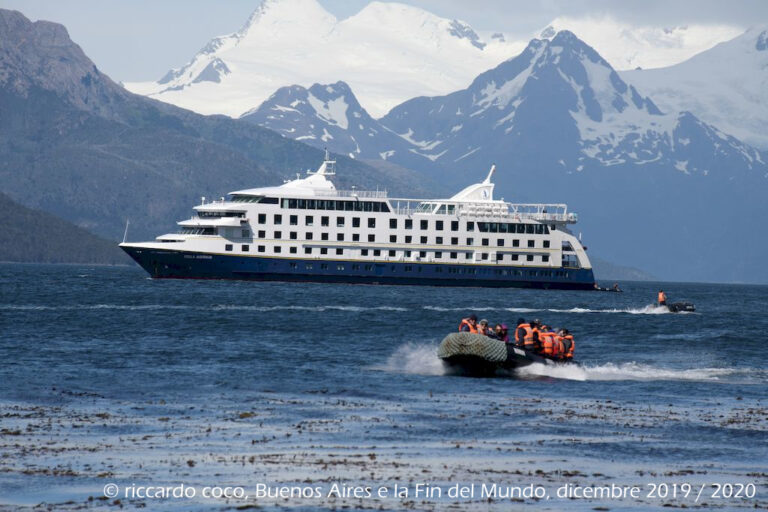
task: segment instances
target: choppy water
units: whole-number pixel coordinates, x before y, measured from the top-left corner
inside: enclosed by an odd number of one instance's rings
[[[427,509],[444,507],[505,510],[522,504],[543,510],[610,508],[614,510],[674,506],[765,507],[768,503],[768,372],[766,368],[768,287],[665,283],[669,299],[694,301],[698,313],[674,315],[652,305],[658,283],[622,283],[625,293],[466,289],[199,281],[152,281],[138,268],[104,268],[5,264],[0,269],[0,507],[15,508],[47,503],[56,508],[146,507],[150,509],[199,510],[244,507],[315,509]],[[578,367],[550,368],[534,365],[505,378],[475,379],[445,376],[434,352],[441,339],[470,311],[495,323],[538,318],[576,333]],[[555,494],[565,484],[580,486],[640,486],[641,498],[564,499]],[[182,485],[195,487],[196,498],[125,498],[131,486]],[[480,494],[480,485],[541,486],[550,498],[513,500],[500,493],[490,500]],[[257,498],[259,485],[320,489],[321,497]],[[249,498],[207,499],[198,496],[204,486],[241,486]],[[334,482],[371,488],[374,497],[326,496]],[[477,485],[471,497],[447,497],[449,488]],[[102,497],[106,483],[118,485],[120,503]],[[419,482],[441,489],[443,496],[415,494]],[[652,485],[668,484],[667,497],[648,496]],[[711,483],[738,486],[720,498]],[[410,489],[408,498],[392,496],[395,484]],[[683,498],[681,487],[672,496],[672,486],[690,485],[692,490]],[[381,486],[392,492],[384,498],[374,496]]]

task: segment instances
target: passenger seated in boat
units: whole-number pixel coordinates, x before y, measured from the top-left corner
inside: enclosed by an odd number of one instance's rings
[[[458,328],[459,332],[468,332],[477,334],[478,332],[477,319],[477,315],[471,314],[466,318],[462,319]]]
[[[478,329],[478,333],[486,336],[490,336],[491,332],[491,330],[488,325],[488,321],[487,319],[483,319],[479,321]]]
[[[496,338],[507,343],[510,341],[508,333],[508,326],[505,324],[496,324],[494,328],[494,333]]]

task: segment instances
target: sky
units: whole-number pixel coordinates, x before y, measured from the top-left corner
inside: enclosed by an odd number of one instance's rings
[[[18,10],[32,20],[44,19],[65,24],[71,37],[102,70],[118,82],[157,80],[172,68],[182,66],[213,37],[231,33],[239,29],[262,0],[0,0],[0,7]],[[462,19],[479,32],[502,32],[515,38],[528,39],[558,16],[581,17],[607,16],[633,25],[672,26],[694,23],[727,24],[747,28],[755,24],[768,23],[768,0],[542,0],[538,1],[502,0],[401,0],[401,2],[421,7],[442,17]],[[317,0],[330,12],[340,19],[353,15],[367,4],[369,0]]]

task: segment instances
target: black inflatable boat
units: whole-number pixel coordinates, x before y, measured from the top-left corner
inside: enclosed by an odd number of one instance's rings
[[[462,332],[450,334],[444,338],[438,349],[438,356],[451,374],[475,376],[492,376],[501,371],[508,371],[535,363],[553,365],[574,364],[569,360],[554,360],[504,342],[481,335]]]
[[[689,302],[677,302],[673,303],[670,303],[666,305],[670,312],[674,313],[685,312],[695,312],[695,307],[693,303]]]

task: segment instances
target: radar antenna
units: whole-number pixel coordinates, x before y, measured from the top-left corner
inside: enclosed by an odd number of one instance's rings
[[[312,172],[308,170],[306,174],[310,175],[335,176],[335,165],[336,161],[330,159],[329,151],[325,147],[325,157],[323,162],[316,172]]]

